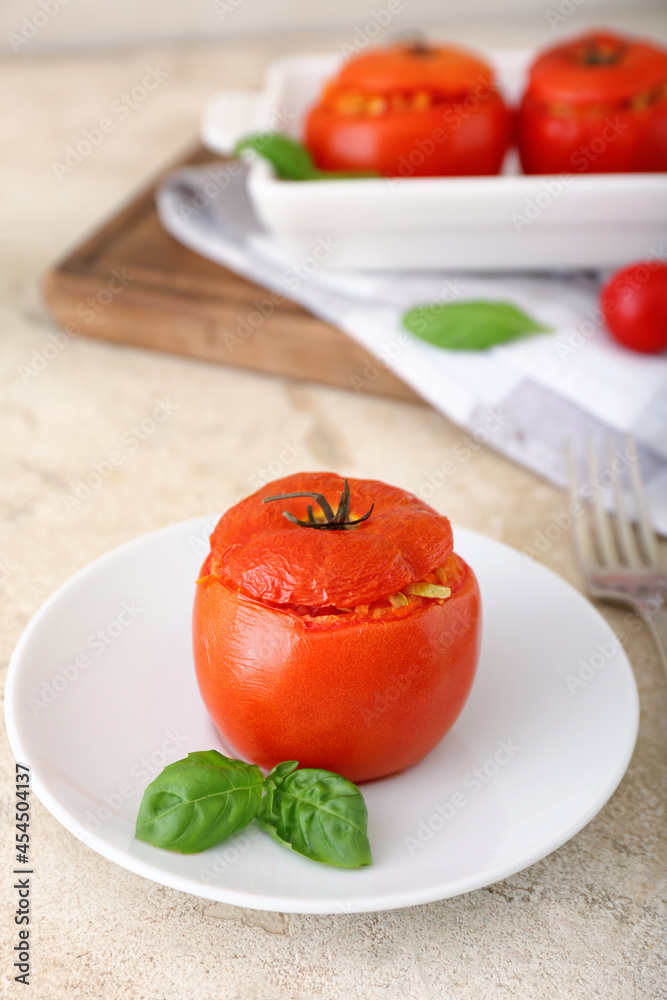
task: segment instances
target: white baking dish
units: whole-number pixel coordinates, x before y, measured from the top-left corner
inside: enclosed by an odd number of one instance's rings
[[[314,182],[293,182],[278,180],[267,163],[257,158],[250,171],[249,191],[257,213],[296,262],[311,255],[321,239],[335,249],[320,263],[325,267],[377,269],[458,269],[477,270],[591,268],[614,267],[650,254],[664,256],[667,239],[667,174],[591,174],[570,176],[521,176],[515,153],[510,152],[501,176],[483,177],[376,179]],[[202,129],[203,142],[212,150],[226,154],[240,133],[262,129],[282,129],[299,139],[305,110],[314,102],[325,79],[334,73],[341,57],[324,55],[287,58],[270,66],[263,91],[256,95],[245,92],[223,92],[207,106]],[[517,101],[528,66],[534,53],[509,50],[485,53],[508,100]]]

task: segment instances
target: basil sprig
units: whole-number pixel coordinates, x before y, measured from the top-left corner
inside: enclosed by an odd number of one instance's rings
[[[353,783],[335,773],[320,769],[308,768],[297,770],[298,762],[291,761],[278,764],[265,779],[265,793],[257,819],[258,823],[273,839],[312,860],[347,868],[369,865],[373,862],[367,834],[367,809],[361,792]]]
[[[367,808],[357,785],[327,770],[306,768],[297,771],[298,762],[288,761],[277,765],[264,780],[259,767],[226,757],[215,750],[190,753],[185,759],[169,764],[145,790],[136,823],[136,837],[155,846],[185,853],[196,853],[218,844],[257,818],[258,824],[277,842],[304,856],[323,863],[349,868],[372,864],[367,831]]]
[[[225,757],[216,750],[189,753],[187,758],[168,765],[145,790],[140,807],[136,825],[136,837],[155,846],[187,853],[197,853],[220,842],[244,827],[255,817],[261,800],[263,779],[262,771],[256,766]]]
[[[509,302],[474,300],[461,302],[441,303],[419,306],[405,313],[402,320],[405,328],[415,335],[436,346],[451,350],[481,350],[534,333],[549,332],[551,328],[538,322]]]
[[[243,138],[236,145],[234,151],[235,155],[246,149],[253,150],[271,163],[279,179],[302,181],[348,179],[378,177],[378,173],[370,171],[365,172],[325,171],[318,169],[313,162],[310,152],[304,145],[282,133],[276,132],[260,132]]]

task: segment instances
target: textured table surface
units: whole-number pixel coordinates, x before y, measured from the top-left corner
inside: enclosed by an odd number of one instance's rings
[[[36,286],[38,274],[192,138],[203,101],[220,86],[256,84],[267,61],[282,51],[310,48],[310,40],[274,42],[22,59],[0,65],[0,86],[12,101],[0,157],[1,348],[0,353],[0,662],[3,678],[13,648],[28,620],[53,590],[97,555],[152,528],[222,507],[250,490],[257,474],[317,467],[384,479],[415,490],[449,458],[456,468],[430,501],[457,522],[519,548],[530,547],[566,504],[561,493],[483,447],[461,449],[462,432],[428,409],[77,339],[55,350]],[[638,746],[624,781],[603,811],[573,840],[535,866],[495,886],[441,903],[370,915],[302,916],[239,910],[159,887],[102,859],[66,832],[36,800],[33,804],[33,996],[41,1000],[76,998],[107,1000],[316,1000],[322,998],[482,1000],[486,998],[656,1000],[665,996],[667,844],[667,685],[649,636],[643,628],[626,641],[642,700]],[[12,876],[13,762],[4,731],[0,737],[2,825],[0,981],[12,997],[25,995],[12,980],[14,933]],[[86,502],[68,511],[62,496],[152,410],[156,399],[171,400],[175,411]],[[60,181],[52,166],[154,68],[168,75],[123,118],[112,110],[113,129]],[[579,583],[566,531],[542,556],[543,563],[578,587]],[[604,616],[617,628],[625,611],[603,608]],[[299,457],[286,460],[285,441]]]

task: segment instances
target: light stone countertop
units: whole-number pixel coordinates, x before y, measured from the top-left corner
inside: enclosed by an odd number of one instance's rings
[[[0,595],[0,661],[3,677],[13,648],[31,616],[54,589],[97,556],[145,531],[224,506],[251,489],[250,478],[277,458],[286,440],[304,448],[299,465],[379,478],[416,490],[452,453],[463,432],[429,409],[81,339],[75,340],[26,385],[17,373],[47,341],[50,327],[35,285],[39,274],[193,138],[203,101],[220,86],[257,84],[267,61],[281,53],[312,47],[311,39],[277,38],[269,42],[23,58],[0,64],[0,84],[11,103],[0,159],[1,306],[0,397]],[[628,638],[627,650],[638,680],[642,708],[639,742],[627,775],[608,805],[578,836],[543,861],[495,886],[441,903],[367,915],[305,916],[243,911],[161,887],[105,861],[65,831],[36,800],[31,814],[34,864],[33,995],[37,1000],[318,1000],[324,998],[483,1000],[487,998],[653,1000],[667,997],[665,978],[667,855],[667,685],[649,635],[644,630]],[[458,523],[522,549],[564,508],[564,497],[552,487],[481,446],[430,501]],[[113,449],[121,434],[148,414],[158,397],[176,403],[174,415],[87,501],[69,514],[61,501],[73,482]],[[159,65],[167,79],[70,175],[59,182],[49,165],[147,71]],[[11,973],[12,919],[13,762],[4,731],[0,737],[2,828],[0,981],[9,996],[24,996]],[[543,563],[578,587],[580,583],[566,533],[543,555]],[[625,611],[601,610],[617,628]]]

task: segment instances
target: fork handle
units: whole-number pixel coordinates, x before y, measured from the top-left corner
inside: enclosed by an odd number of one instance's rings
[[[642,617],[649,627],[653,635],[666,672],[667,672],[667,607],[662,606],[657,609],[642,609],[640,612]]]

